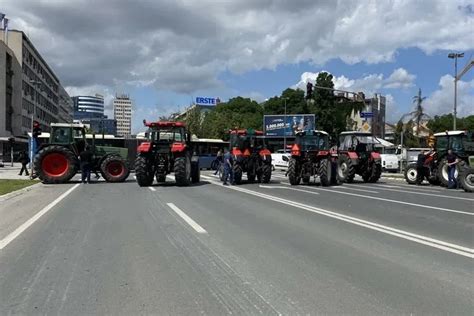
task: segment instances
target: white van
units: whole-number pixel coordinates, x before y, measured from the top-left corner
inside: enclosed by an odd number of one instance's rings
[[[399,156],[395,153],[397,153],[397,149],[395,148],[385,148],[383,154],[380,154],[381,157],[382,169],[385,172],[396,172],[400,170],[400,161]]]
[[[271,154],[272,160],[272,164],[273,170],[277,169],[286,170],[288,167],[289,161],[291,157],[291,151],[290,149],[284,150],[285,149],[281,149],[276,151],[276,152]]]

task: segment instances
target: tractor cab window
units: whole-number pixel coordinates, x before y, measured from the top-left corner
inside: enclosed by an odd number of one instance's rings
[[[302,137],[299,137],[297,140],[298,145],[300,145],[301,149],[304,151],[327,149],[329,146],[329,140],[327,136],[323,135],[306,135]]]
[[[359,135],[355,137],[354,141],[355,147],[355,151],[358,152],[374,151],[375,149],[375,145],[381,144],[372,136],[360,135]]]
[[[441,136],[436,138],[436,150],[440,152],[445,151],[447,150],[448,146],[448,137],[446,136]]]
[[[64,144],[66,144],[70,142],[71,136],[71,129],[69,128],[58,128],[54,130],[53,135],[53,143]]]
[[[181,129],[159,129],[161,130],[150,131],[150,140],[153,141],[176,142],[180,142],[184,141],[183,130]]]
[[[463,145],[464,149],[466,152],[470,153],[474,152],[474,131],[469,131],[463,139]]]
[[[450,148],[455,152],[463,152],[463,142],[462,140],[463,136],[459,135],[455,136],[450,136]]]
[[[81,128],[77,128],[73,130],[73,138],[76,139],[83,139],[85,136],[84,130]]]
[[[339,140],[340,144],[339,149],[342,150],[352,150],[353,148],[353,141],[352,136],[348,135],[349,136],[341,136]]]

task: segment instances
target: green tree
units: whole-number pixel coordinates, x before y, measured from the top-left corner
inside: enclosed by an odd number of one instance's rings
[[[269,115],[284,114],[285,102],[286,99],[287,114],[304,114],[311,113],[311,109],[305,99],[304,91],[299,89],[293,90],[295,89],[288,88],[282,92],[282,96],[276,96],[271,98],[264,103],[264,114]]]
[[[403,146],[406,147],[418,147],[420,146],[420,142],[418,137],[416,137],[413,133],[413,129],[414,123],[410,120],[405,125],[401,119],[397,124],[396,127],[394,134],[394,144],[396,145],[400,145],[401,143],[401,136],[403,132]]]
[[[188,131],[192,134],[197,136],[198,137],[203,137],[203,124],[204,118],[200,109],[197,105],[189,109],[186,115],[185,121]]]
[[[439,116],[435,116],[428,122],[427,126],[433,133],[442,132],[447,130],[451,130],[453,126],[453,114],[446,114]],[[457,119],[457,125],[458,129],[463,130],[474,130],[474,115],[473,115]]]
[[[227,102],[218,104],[215,109],[207,114],[204,118],[202,126],[202,133],[203,137],[228,139],[228,130],[235,128],[251,128],[260,130],[262,128],[263,114],[263,108],[255,101],[248,98],[237,97],[231,99]]]

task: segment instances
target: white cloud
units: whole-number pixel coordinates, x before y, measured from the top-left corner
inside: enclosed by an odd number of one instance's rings
[[[435,115],[453,113],[454,101],[454,77],[448,74],[446,74],[439,79],[439,89],[433,92],[424,102],[426,112],[431,115]],[[457,116],[462,117],[470,115],[474,115],[474,79],[470,81],[458,81],[457,88]]]
[[[415,75],[408,73],[408,71],[403,68],[399,68],[394,70],[390,76],[386,80],[382,74],[370,74],[360,78],[350,79],[343,75],[333,77],[333,81],[335,89],[348,90],[356,92],[363,92],[367,95],[371,95],[380,92],[381,89],[405,89],[414,86]],[[313,72],[304,72],[301,76],[300,81],[292,88],[298,88],[305,91],[307,82],[315,83],[317,77],[320,72],[312,73]],[[322,72],[328,72],[323,70]]]
[[[115,85],[140,84],[152,84],[159,89],[187,93],[219,87],[219,75],[226,71],[241,73],[251,70],[274,69],[279,65],[306,61],[320,65],[333,58],[339,58],[350,64],[359,62],[378,63],[393,60],[398,48],[418,47],[428,53],[441,49],[466,51],[474,48],[472,37],[473,14],[467,8],[468,0],[426,0],[374,1],[370,0],[324,1],[261,1],[245,0],[223,1],[205,0],[199,1],[183,0],[139,1],[71,0],[67,1],[3,0],[1,9],[10,17],[11,27],[24,30],[46,59],[54,68],[65,85],[78,87],[104,85],[114,89]],[[386,83],[388,88],[404,87],[410,84],[410,78],[400,71],[393,76],[405,77],[406,83],[395,77],[395,83]],[[356,87],[380,82],[379,74],[352,83],[351,87]]]

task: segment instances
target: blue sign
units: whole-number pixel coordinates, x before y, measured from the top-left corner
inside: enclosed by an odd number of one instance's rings
[[[363,118],[372,118],[374,115],[374,113],[372,112],[360,112],[360,117]]]
[[[209,97],[196,97],[195,102],[198,105],[203,105],[214,106],[221,102],[219,98]]]
[[[295,135],[295,132],[305,130],[315,130],[315,114],[288,114],[286,117],[286,125],[285,122],[285,115],[265,115],[264,118],[264,125],[263,123],[264,131],[266,136],[276,136],[283,137],[286,133],[286,136],[291,136]]]

